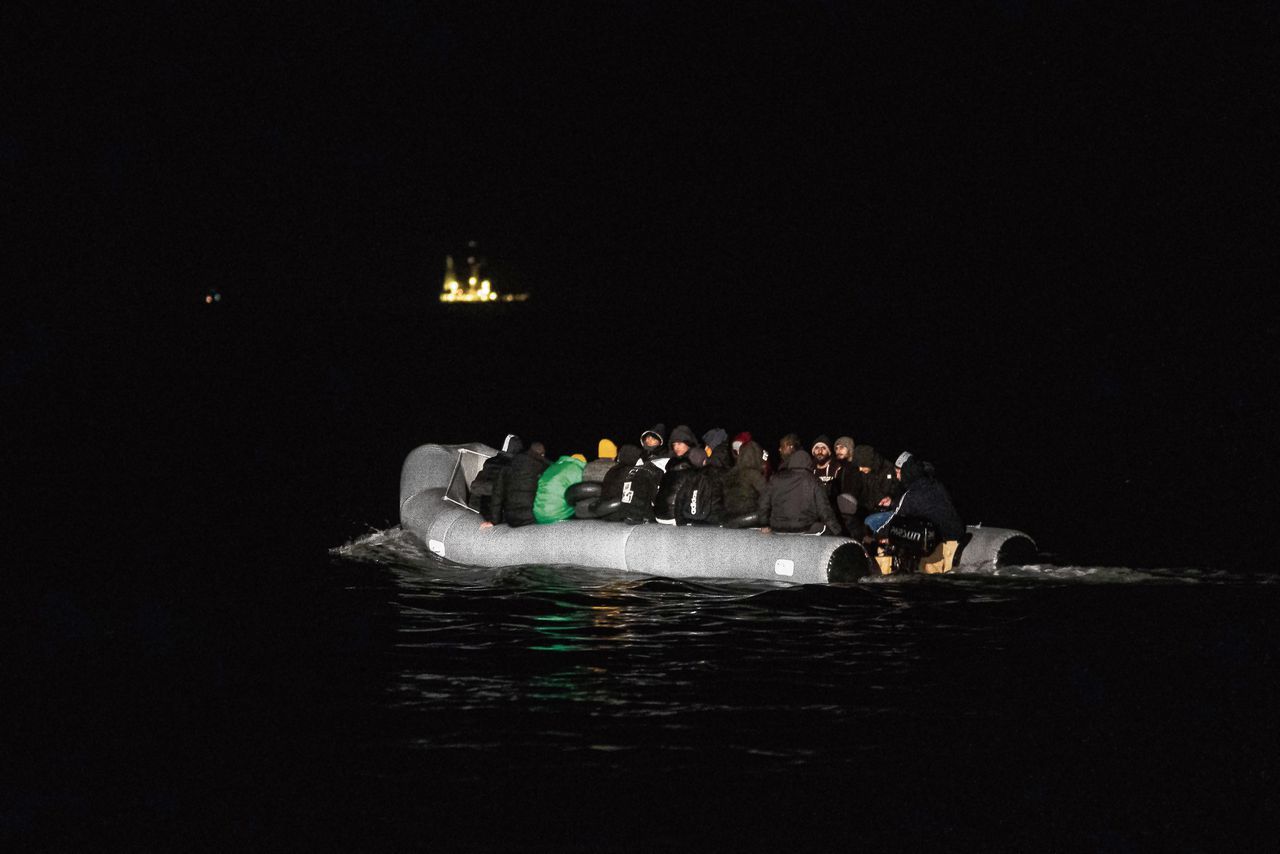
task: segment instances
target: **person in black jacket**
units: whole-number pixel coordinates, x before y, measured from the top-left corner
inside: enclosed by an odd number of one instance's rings
[[[813,472],[828,491],[830,498],[834,501],[838,484],[836,482],[841,472],[843,463],[833,458],[829,437],[822,435],[816,439],[811,447],[810,454],[813,459]]]
[[[856,503],[856,510],[850,514],[841,513],[847,535],[857,538],[867,535],[865,520],[869,514],[888,509],[894,496],[900,494],[900,484],[895,478],[893,465],[887,461],[871,445],[859,444],[853,448],[850,462],[846,463],[841,470],[837,494],[850,495]]]
[[[686,478],[690,477],[705,460],[705,452],[698,446],[696,434],[686,425],[679,425],[672,433],[670,439],[671,458],[667,461],[657,495],[654,502],[654,510],[657,521],[664,524],[675,524],[675,503],[681,485]]]
[[[934,523],[942,540],[959,540],[966,534],[966,528],[946,489],[935,476],[931,465],[905,452],[897,462],[896,473],[904,491],[891,512],[874,514],[867,519],[867,526],[876,531],[882,530],[895,516],[922,518]]]
[[[649,461],[665,460],[671,456],[666,444],[666,429],[664,423],[659,423],[641,433],[641,440],[642,456],[644,460]],[[660,462],[656,464],[661,469],[665,464]]]
[[[540,476],[547,468],[549,464],[545,456],[545,446],[540,442],[533,442],[528,451],[514,456],[509,465],[502,470],[495,485],[491,502],[491,519],[481,524],[485,527],[504,522],[512,527],[534,524],[533,506]]]
[[[709,441],[707,447],[711,448],[704,465],[699,468],[693,476],[685,478],[680,483],[675,502],[675,518],[678,525],[721,525],[726,519],[724,495],[724,483],[733,462],[732,448],[723,430],[718,436],[711,434],[711,439],[720,439],[713,445]]]
[[[755,512],[761,495],[767,486],[767,480],[764,473],[764,450],[759,444],[748,439],[740,448],[735,465],[725,478],[724,489],[725,508],[727,517],[731,519]]]
[[[609,511],[601,517],[607,521],[641,524],[654,521],[653,504],[662,475],[661,469],[642,459],[641,449],[633,445],[624,445],[618,451],[618,464],[606,472],[598,505],[610,507],[617,503],[617,509]]]
[[[829,500],[826,490],[811,470],[813,460],[806,451],[796,449],[782,462],[780,470],[771,478],[758,503],[758,511],[766,526],[764,532],[774,530],[783,533],[834,533],[840,531],[840,524]]]
[[[500,451],[486,461],[470,485],[468,504],[480,513],[485,520],[493,522],[492,503],[492,496],[502,470],[509,466],[514,456],[523,450],[523,444],[519,437],[514,434],[508,434]]]
[[[778,464],[780,469],[784,465],[786,461],[795,451],[800,449],[801,445],[800,437],[795,433],[788,433],[779,441],[779,460]]]

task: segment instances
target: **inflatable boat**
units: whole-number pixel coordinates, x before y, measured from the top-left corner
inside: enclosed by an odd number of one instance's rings
[[[845,582],[884,571],[858,541],[844,537],[767,533],[760,530],[654,524],[634,525],[588,519],[573,519],[545,525],[482,527],[483,517],[468,505],[470,486],[486,460],[498,451],[479,442],[459,445],[425,444],[413,450],[405,459],[400,478],[399,502],[401,527],[415,536],[436,556],[462,564],[491,567],[532,564],[568,564],[673,577],[766,579],[805,583]],[[1025,533],[1003,528],[972,527],[951,558],[951,572],[984,571],[1000,565],[1025,562],[1035,555],[1035,544]]]

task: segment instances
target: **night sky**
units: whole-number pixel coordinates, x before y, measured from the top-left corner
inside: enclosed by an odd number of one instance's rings
[[[822,2],[266,5],[160,3],[59,13],[24,6],[4,12],[6,111],[0,123],[0,176],[12,195],[3,212],[14,289],[3,319],[7,454],[53,499],[67,480],[123,489],[137,507],[176,478],[209,519],[237,486],[291,483],[310,496],[327,496],[337,525],[392,523],[398,461],[420,441],[498,441],[508,429],[546,441],[554,453],[593,449],[600,434],[627,441],[655,421],[753,430],[771,446],[783,432],[851,434],[891,453],[909,447],[935,460],[968,518],[1029,529],[1061,548],[1084,526],[1118,538],[1135,517],[1160,519],[1139,529],[1171,561],[1204,540],[1195,530],[1270,519],[1278,323],[1263,303],[1276,281],[1277,13],[1271,4],[1014,2],[927,5]],[[478,239],[505,288],[534,296],[491,317],[434,302],[446,255]]]

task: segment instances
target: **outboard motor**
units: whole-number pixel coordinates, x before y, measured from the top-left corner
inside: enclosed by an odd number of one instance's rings
[[[912,573],[917,572],[922,558],[932,553],[940,543],[940,536],[936,525],[929,520],[919,517],[897,516],[879,533],[888,538],[888,550],[892,557],[892,572]]]

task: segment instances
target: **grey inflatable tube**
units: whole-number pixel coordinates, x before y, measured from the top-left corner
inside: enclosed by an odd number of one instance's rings
[[[479,442],[463,445],[424,444],[411,452],[403,464],[400,483],[400,516],[402,528],[417,536],[435,555],[463,564],[492,567],[529,564],[569,564],[675,577],[771,579],[805,583],[852,580],[870,573],[873,565],[858,542],[844,537],[766,534],[758,530],[691,526],[631,525],[587,519],[572,519],[548,525],[481,527],[481,516],[465,505],[465,485],[478,469],[477,463],[497,452]],[[963,566],[995,565],[1002,551],[1018,540],[1031,541],[1019,532],[993,528],[974,528],[974,535],[961,552]]]

